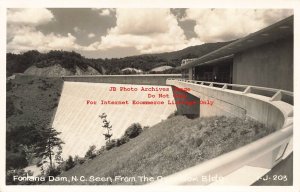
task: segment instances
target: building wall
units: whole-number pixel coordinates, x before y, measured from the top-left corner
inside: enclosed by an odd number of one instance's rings
[[[235,55],[233,63],[233,83],[238,84],[253,85],[258,86],[275,88],[293,91],[293,41],[292,37],[287,39],[283,39],[278,41],[262,45],[262,46],[252,48],[244,51]]]

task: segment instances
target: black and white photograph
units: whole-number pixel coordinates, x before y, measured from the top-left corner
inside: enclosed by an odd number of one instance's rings
[[[70,7],[56,7],[4,6],[5,16],[5,48],[2,76],[3,82],[3,114],[3,154],[2,161],[4,168],[0,191],[9,191],[10,186],[22,190],[33,185],[49,189],[54,186],[68,187],[94,185],[102,187],[142,185],[146,187],[175,186],[223,187],[230,186],[249,187],[260,186],[295,186],[300,183],[295,176],[297,167],[293,142],[298,139],[293,135],[294,128],[294,92],[296,87],[295,52],[296,20],[294,7],[256,7],[178,7],[123,7],[72,7],[70,0]]]

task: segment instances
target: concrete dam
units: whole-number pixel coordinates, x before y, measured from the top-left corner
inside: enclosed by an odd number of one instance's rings
[[[133,123],[139,123],[143,126],[151,126],[165,119],[176,110],[176,105],[147,105],[131,104],[127,105],[113,104],[101,104],[101,101],[123,101],[127,100],[130,103],[134,101],[149,101],[154,99],[148,98],[149,91],[141,91],[142,87],[146,90],[153,88],[162,88],[161,91],[152,91],[153,94],[158,95],[160,94],[169,95],[169,98],[161,98],[158,100],[166,102],[173,99],[172,90],[170,86],[166,86],[166,79],[170,77],[178,77],[174,75],[141,76],[96,76],[64,77],[64,83],[58,107],[52,125],[57,131],[61,132],[60,138],[65,142],[62,155],[65,160],[69,155],[76,156],[74,155],[84,156],[90,145],[95,145],[98,149],[106,144],[103,134],[105,130],[102,127],[102,120],[98,117],[103,113],[107,113],[107,120],[112,124],[112,139],[120,138],[128,127]],[[129,87],[136,91],[120,91],[120,87],[127,88]],[[117,91],[109,91],[110,87],[115,87]],[[96,101],[98,103],[92,103]]]

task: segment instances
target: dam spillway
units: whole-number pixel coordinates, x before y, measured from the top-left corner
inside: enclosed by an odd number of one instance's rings
[[[96,145],[98,149],[106,143],[103,135],[104,131],[102,127],[102,121],[99,117],[100,114],[105,113],[107,114],[107,120],[112,124],[112,139],[120,138],[128,127],[133,123],[139,123],[143,126],[151,126],[165,119],[176,110],[176,105],[169,105],[165,104],[161,105],[133,105],[131,101],[150,101],[154,98],[148,98],[149,91],[140,91],[143,87],[147,90],[154,88],[161,88],[151,92],[157,96],[160,94],[170,96],[167,98],[159,98],[159,101],[166,102],[173,99],[172,89],[168,86],[163,86],[119,84],[101,83],[79,82],[65,81],[63,87],[58,107],[52,125],[57,131],[61,132],[60,137],[64,142],[62,156],[64,159],[69,155],[75,155],[84,156],[90,145]],[[106,101],[122,101],[126,100],[130,103],[128,105],[112,104],[101,104],[101,100]],[[120,91],[122,87],[129,87],[138,91]],[[110,91],[110,87],[115,87],[117,91]],[[97,104],[88,103],[88,101],[96,101]]]

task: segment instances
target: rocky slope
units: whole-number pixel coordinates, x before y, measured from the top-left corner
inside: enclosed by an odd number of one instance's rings
[[[36,66],[32,66],[25,70],[24,74],[29,75],[33,75],[47,77],[57,77],[73,75],[96,75],[101,74],[93,68],[89,66],[85,70],[81,69],[77,66],[75,66],[75,72],[69,69],[65,68],[63,68],[60,64],[56,64],[48,67],[46,67],[40,68]]]

